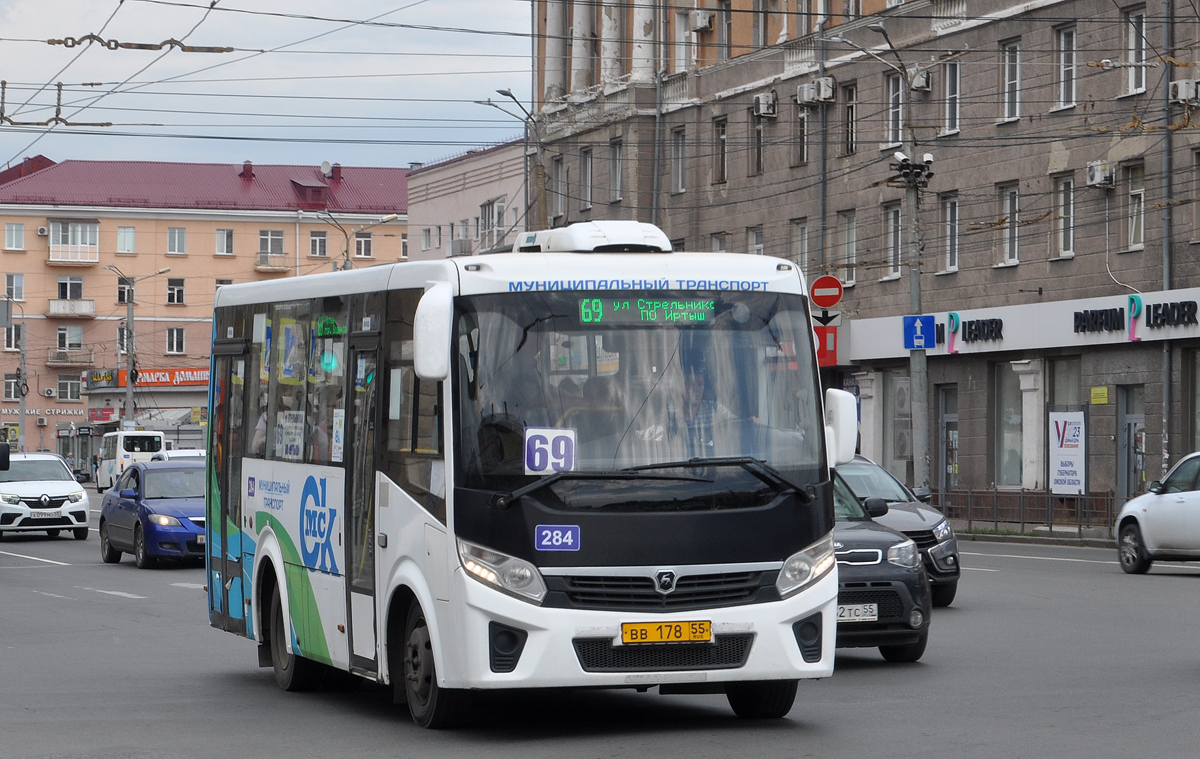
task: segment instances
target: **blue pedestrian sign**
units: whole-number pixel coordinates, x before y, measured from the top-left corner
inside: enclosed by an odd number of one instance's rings
[[[926,315],[922,316],[903,316],[904,348],[907,350],[915,350],[932,349],[935,345],[935,320],[933,315]]]

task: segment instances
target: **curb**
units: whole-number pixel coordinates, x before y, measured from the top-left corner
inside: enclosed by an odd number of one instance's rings
[[[956,535],[960,543],[966,541],[1036,545],[1067,546],[1117,549],[1117,541],[1103,538],[1075,537],[1068,538],[1031,536],[1027,535],[1003,535],[983,533],[960,532],[956,530]]]

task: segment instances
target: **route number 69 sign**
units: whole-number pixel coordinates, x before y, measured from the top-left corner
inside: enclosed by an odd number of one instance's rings
[[[524,472],[529,475],[551,474],[557,472],[574,471],[576,467],[576,431],[572,429],[550,428],[536,428],[530,427],[525,429],[524,448]]]

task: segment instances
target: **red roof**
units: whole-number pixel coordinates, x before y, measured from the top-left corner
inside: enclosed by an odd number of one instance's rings
[[[27,157],[19,164],[3,171],[0,171],[0,186],[14,180],[34,173],[55,164],[55,162],[50,159],[40,154],[32,158]]]
[[[407,168],[365,167],[334,167],[329,178],[317,166],[176,163],[124,161],[65,161],[0,186],[0,204],[17,204],[137,208],[208,209],[289,211],[297,209],[370,214],[407,213]],[[245,177],[247,167],[251,172],[250,178]]]

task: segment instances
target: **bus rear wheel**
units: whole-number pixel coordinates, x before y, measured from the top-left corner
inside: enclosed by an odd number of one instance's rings
[[[464,696],[462,691],[438,687],[430,633],[425,616],[418,602],[414,601],[410,607],[406,622],[403,649],[403,671],[405,694],[410,713],[415,723],[423,728],[440,729],[454,726],[460,718]]]
[[[281,689],[291,692],[310,690],[318,684],[321,674],[320,664],[287,651],[288,626],[284,618],[281,596],[277,585],[272,594],[270,609],[270,628],[271,658],[276,682]]]
[[[737,716],[743,719],[777,719],[785,717],[791,710],[797,693],[797,680],[780,680],[778,681],[766,681],[731,683],[726,686],[727,700]]]

